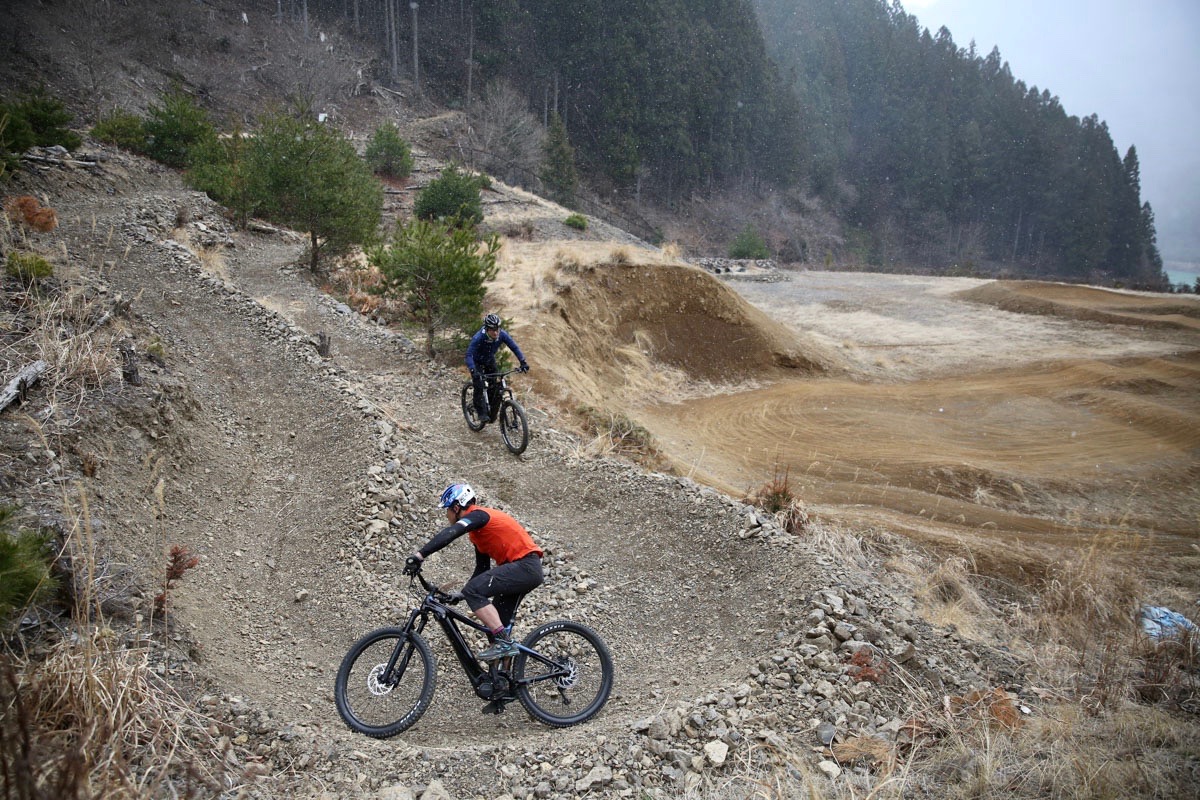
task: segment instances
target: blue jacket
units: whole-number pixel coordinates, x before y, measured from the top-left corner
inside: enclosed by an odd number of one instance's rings
[[[519,363],[524,363],[525,359],[520,349],[508,333],[501,329],[496,340],[492,340],[486,333],[485,329],[481,328],[472,338],[466,352],[465,361],[469,370],[475,372],[480,367],[495,368],[496,353],[501,345],[507,346],[517,358]]]

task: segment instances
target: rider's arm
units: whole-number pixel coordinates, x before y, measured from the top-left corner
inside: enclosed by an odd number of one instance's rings
[[[488,571],[492,565],[491,559],[477,548],[475,550],[475,568],[471,578],[476,577]]]
[[[454,523],[442,529],[427,543],[416,552],[422,560],[446,546],[463,534],[481,527],[489,521],[490,517],[483,510],[473,510]]]
[[[486,336],[481,330],[473,336],[466,350],[465,361],[466,365],[471,372],[476,371],[476,362],[477,348],[481,337]]]
[[[506,332],[508,331],[501,330],[500,335],[500,339],[513,353],[517,358],[519,363],[524,363],[526,359],[518,346],[511,336]]]

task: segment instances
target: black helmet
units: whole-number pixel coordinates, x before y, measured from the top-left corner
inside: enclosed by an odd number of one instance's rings
[[[483,324],[485,329],[498,329],[501,325],[501,321],[498,315],[490,313],[483,318]]]

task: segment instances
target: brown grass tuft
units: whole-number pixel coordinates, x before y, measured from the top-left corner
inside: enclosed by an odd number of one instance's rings
[[[811,521],[805,503],[793,494],[790,482],[790,465],[785,465],[781,473],[778,463],[776,463],[773,477],[757,489],[749,491],[744,495],[744,501],[773,514],[782,528],[791,534],[801,534],[809,528]]]
[[[58,225],[57,214],[53,209],[41,206],[40,202],[34,197],[29,195],[7,198],[3,205],[10,220],[17,223],[23,223],[40,232],[48,232],[54,230]]]

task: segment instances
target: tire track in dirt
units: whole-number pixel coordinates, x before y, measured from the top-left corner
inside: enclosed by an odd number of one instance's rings
[[[1200,444],[1200,351],[1173,357],[1051,363],[1017,369],[895,384],[819,379],[783,381],[762,389],[642,409],[638,415],[681,472],[735,493],[757,487],[781,470],[787,470],[800,497],[818,507],[870,504],[909,515],[998,532],[1026,541],[1060,545],[1082,542],[1098,531],[1115,530],[1133,538],[1149,534],[1174,551],[1194,543],[1200,504],[1195,482]]]

